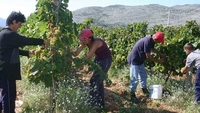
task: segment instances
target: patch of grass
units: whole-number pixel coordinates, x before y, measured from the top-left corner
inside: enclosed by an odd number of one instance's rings
[[[75,73],[70,72],[65,74],[67,75],[65,76],[59,80],[55,81],[56,86],[54,87],[47,87],[42,83],[35,84],[30,82],[27,77],[23,76],[21,81],[19,82],[18,83],[17,90],[20,92],[22,101],[24,102],[22,107],[22,112],[27,113],[37,113],[35,112],[42,113],[48,112],[67,113],[90,113],[94,112],[95,106],[91,106],[88,102],[89,98],[89,92],[90,90],[86,83],[82,81],[77,77]],[[22,75],[25,70],[25,68],[23,68],[23,64],[27,60],[23,59],[22,62]]]
[[[200,110],[199,109],[197,106],[195,109],[193,101],[194,93],[194,92],[193,88],[190,88],[188,92],[185,92],[183,87],[184,85],[184,81],[182,80],[170,79],[170,77],[168,81],[163,88],[164,92],[163,93],[163,97],[162,102],[163,102],[167,105],[172,107],[172,108],[181,110],[182,112],[189,113],[195,113]],[[150,76],[147,81],[149,85],[158,84],[164,85],[166,77],[159,73],[157,73],[153,75],[152,72],[147,72],[151,75]]]
[[[76,82],[76,79],[68,78],[67,80],[59,81],[58,82],[58,88],[53,89],[51,88],[45,88],[45,85],[41,83],[37,84],[38,85],[29,82],[25,77],[19,84],[18,90],[23,93],[22,98],[23,102],[24,100],[23,108],[23,112],[27,113],[44,112],[50,112],[54,111],[61,112],[67,112],[86,113],[90,113],[93,108],[95,107],[91,107],[88,102],[89,96],[89,88],[85,86],[85,84],[84,83],[80,84],[80,82]]]
[[[129,72],[130,74],[129,69],[129,67],[124,66],[124,67],[120,69],[112,68],[108,71],[108,73],[109,77],[116,78],[127,78],[128,80],[129,76]]]
[[[23,108],[23,112],[27,113],[44,112],[49,112],[53,109],[59,112],[66,112],[87,113],[94,112],[94,107],[89,106],[88,102],[89,94],[88,96],[89,89],[87,85],[77,77],[76,77],[74,73],[70,73],[64,78],[56,82],[58,87],[54,89],[50,88],[46,88],[42,83],[37,84],[30,83],[27,78],[23,76],[23,80],[18,84],[18,90],[22,96],[22,100],[24,101]],[[183,91],[183,81],[170,78],[163,88],[164,92],[163,93],[163,98],[159,101],[152,104],[155,108],[148,108],[148,106],[152,106],[151,101],[147,101],[147,103],[142,103],[141,106],[133,104],[128,99],[122,101],[119,95],[115,100],[116,100],[120,106],[117,113],[129,113],[145,111],[161,112],[168,112],[164,110],[160,111],[155,109],[162,106],[161,102],[169,106],[174,109],[178,109],[182,113],[195,113],[200,111],[200,108],[193,104],[193,100],[194,92],[192,87],[187,93]],[[129,77],[129,67],[125,67],[121,69],[113,69],[109,70],[108,74],[110,78],[118,80],[115,84],[121,83],[121,85],[125,85],[120,89],[128,88],[130,78]],[[167,77],[163,75],[154,71],[148,70],[147,73],[148,73],[147,86],[153,85],[157,84],[164,85],[166,78]],[[118,93],[119,86],[115,85],[118,89],[113,89],[115,93]],[[22,72],[24,72],[22,64]],[[24,62],[26,60],[21,60]]]
[[[170,79],[172,78],[171,76],[165,84],[165,81],[167,77],[167,76],[157,72],[151,70],[147,70],[148,77],[147,80],[147,86],[159,84],[159,85],[163,85],[163,98],[159,101],[169,106],[174,109],[176,109],[184,113],[194,113],[199,112],[200,107],[199,109],[193,102],[194,92],[193,88],[190,88],[188,92],[186,92],[183,90],[184,82],[183,80]],[[122,69],[117,69],[111,70],[111,74],[115,74],[115,77],[118,77],[119,79],[123,78],[123,81],[128,83],[129,85],[129,79],[130,81],[129,74],[129,67],[125,67]],[[159,102],[158,103],[154,103],[154,104],[156,107],[160,107],[161,105]],[[131,108],[127,110],[125,111],[128,112],[126,113],[131,112]],[[123,107],[120,111],[124,111]],[[147,105],[148,107],[148,104],[152,104],[151,103],[147,103]],[[132,108],[135,109],[135,108],[136,107]],[[124,77],[127,76],[129,77]],[[141,107],[140,110],[142,109]],[[173,74],[172,76],[174,76]],[[124,104],[123,106],[125,106]]]

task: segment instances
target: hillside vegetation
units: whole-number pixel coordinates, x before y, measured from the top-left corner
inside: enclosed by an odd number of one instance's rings
[[[105,91],[106,109],[101,113],[175,113],[198,113],[200,109],[193,104],[193,98],[194,92],[191,87],[187,92],[183,92],[183,88],[184,81],[181,79],[176,79],[179,77],[184,79],[184,76],[179,71],[184,64],[183,60],[187,57],[183,51],[183,45],[187,42],[192,42],[198,49],[200,46],[200,27],[197,21],[188,21],[182,26],[173,26],[155,25],[149,29],[149,24],[145,22],[132,23],[132,22],[125,27],[119,27],[107,29],[94,25],[96,21],[101,19],[94,19],[89,19],[79,24],[73,22],[73,16],[71,11],[67,10],[68,1],[64,0],[62,1],[57,0],[58,3],[47,0],[38,0],[36,7],[37,11],[28,18],[26,23],[21,27],[20,32],[21,33],[28,37],[40,37],[49,42],[49,47],[44,49],[40,46],[36,47],[35,55],[32,55],[28,60],[27,58],[21,59],[23,80],[18,85],[18,90],[19,98],[24,102],[21,110],[25,113],[33,113],[37,112],[46,113],[93,113],[97,110],[95,105],[89,102],[91,98],[89,94],[90,88],[88,82],[93,70],[97,71],[105,81]],[[147,61],[145,64],[147,68],[148,75],[148,86],[154,84],[163,84],[163,97],[161,100],[155,101],[141,94],[139,88],[137,91],[137,95],[141,100],[140,104],[136,105],[130,101],[129,82],[129,67],[126,59],[134,44],[142,37],[155,33],[157,31],[162,31],[165,35],[165,44],[163,45],[159,44],[154,47],[167,55],[166,62],[162,65]],[[80,42],[79,42],[77,37],[82,29],[86,27],[93,29],[95,37],[99,37],[105,40],[111,50],[113,58],[113,63],[108,75],[102,72],[101,68],[92,61],[86,60],[83,59],[87,51],[83,51],[78,57],[72,57],[69,51],[72,49],[77,48]],[[139,15],[146,13],[154,9],[154,13],[150,13],[146,18],[153,18],[152,14],[157,14],[157,16],[152,19],[157,19],[158,14],[163,14],[160,9],[164,6],[156,5],[148,5],[154,8],[143,11]],[[110,12],[107,18],[116,14],[125,13],[119,11],[114,13],[116,7],[121,7],[123,11],[123,6],[110,6],[104,8],[113,8],[105,11]],[[121,14],[121,22],[127,22],[131,19],[124,20],[125,16]],[[95,11],[92,9],[87,11],[83,11],[85,15]],[[101,15],[103,11],[96,12],[97,16]],[[107,84],[107,77],[108,77],[112,80]],[[164,81],[168,79],[164,79],[170,75],[168,82]],[[112,21],[120,19],[116,16]],[[33,47],[22,48],[25,49],[33,49]],[[105,26],[110,25],[116,25],[114,24],[105,24]],[[141,10],[138,5],[137,10]],[[167,6],[164,10],[168,11]],[[131,11],[129,12],[132,14],[136,14]],[[160,56],[153,55],[157,58]],[[87,66],[87,70],[83,68]],[[108,23],[110,21],[103,21]],[[98,10],[98,7],[94,7]]]
[[[200,14],[200,4],[188,5],[178,5],[171,7],[164,6],[156,4],[152,4],[148,5],[134,6],[116,5],[113,5],[105,7],[88,7],[79,9],[72,12],[73,14],[73,20],[78,23],[82,22],[88,18],[93,18],[94,20],[94,24],[99,26],[110,27],[125,26],[129,24],[131,24],[135,22],[142,22],[146,21],[149,22],[149,27],[151,27],[158,24],[162,24],[163,26],[167,26],[167,24],[175,26],[181,25],[185,24],[186,20],[196,20],[199,25],[200,23],[200,18],[199,20]],[[169,22],[168,19],[168,15],[169,17]]]
[[[186,20],[196,20],[199,25],[200,23],[200,18],[199,20],[200,14],[200,4],[186,5],[178,5],[170,7],[160,5],[156,4],[151,4],[149,5],[130,6],[120,5],[112,5],[105,7],[99,7],[95,6],[91,7],[87,7],[76,10],[72,12],[73,14],[73,18],[74,22],[78,23],[82,23],[84,21],[89,18],[93,18],[94,20],[94,24],[99,26],[110,27],[127,26],[125,25],[131,24],[135,22],[142,22],[146,21],[149,22],[149,27],[151,27],[155,25],[161,24],[164,26],[171,25],[176,26],[185,24]],[[5,25],[5,19],[0,18],[0,27],[4,27]],[[169,17],[169,22],[168,19],[168,15]]]

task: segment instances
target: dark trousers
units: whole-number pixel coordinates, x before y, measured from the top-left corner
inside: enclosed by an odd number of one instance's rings
[[[0,79],[0,86],[1,94],[0,101],[1,105],[0,110],[1,112],[3,109],[3,113],[15,113],[15,107],[16,91],[16,80]]]
[[[200,101],[200,67],[198,70],[197,68],[196,77],[196,78],[194,86],[195,93],[195,97],[194,97],[196,101]]]
[[[103,81],[100,76],[95,70],[90,80],[90,86],[92,89],[90,92],[90,94],[92,98],[92,103],[94,103],[100,105],[102,107],[104,107],[105,103],[104,98],[104,86]],[[103,72],[107,73],[110,67],[112,62],[112,58],[106,58],[108,59],[100,60],[95,60],[95,63],[101,66],[101,67],[103,71]]]

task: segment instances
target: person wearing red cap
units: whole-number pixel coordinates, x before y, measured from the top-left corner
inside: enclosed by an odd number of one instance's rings
[[[95,56],[94,62],[98,65],[100,65],[103,71],[103,72],[107,73],[111,65],[112,61],[111,51],[109,49],[106,43],[106,42],[99,38],[94,37],[93,35],[93,31],[89,29],[84,29],[78,37],[81,42],[81,44],[76,51],[70,50],[70,51],[73,56],[77,56],[82,51],[84,47],[88,47],[89,49],[89,51],[85,57],[85,59],[90,59],[94,54]],[[90,80],[90,86],[92,90],[91,90],[90,94],[92,98],[92,100],[91,104],[94,104],[99,105],[101,106],[99,107],[104,109],[105,104],[104,99],[104,87],[103,80],[101,79],[99,74],[95,71],[94,71],[92,76]]]
[[[159,60],[150,55],[151,51],[158,54],[164,58],[166,58],[165,54],[162,53],[154,48],[154,46],[157,42],[158,43],[164,44],[164,34],[161,32],[157,32],[153,35],[149,36],[147,36],[141,39],[137,42],[136,43],[133,48],[130,54],[129,55],[127,60],[130,66],[130,86],[131,96],[131,100],[136,103],[139,103],[140,101],[141,100],[137,99],[135,94],[138,82],[139,79],[140,84],[140,88],[141,86],[143,92],[145,95],[149,95],[149,92],[147,88],[146,89],[147,79],[147,74],[144,66],[144,62],[146,59],[146,58],[154,62],[160,63],[160,64],[164,63],[164,60]]]

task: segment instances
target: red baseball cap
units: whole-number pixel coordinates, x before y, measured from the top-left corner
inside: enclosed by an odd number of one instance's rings
[[[93,36],[93,34],[91,30],[89,29],[86,29],[82,30],[82,31],[78,38],[80,39],[78,40],[85,40],[89,39],[89,37]]]
[[[161,32],[156,32],[155,34],[156,38],[160,41],[160,43],[164,44],[164,34]]]

